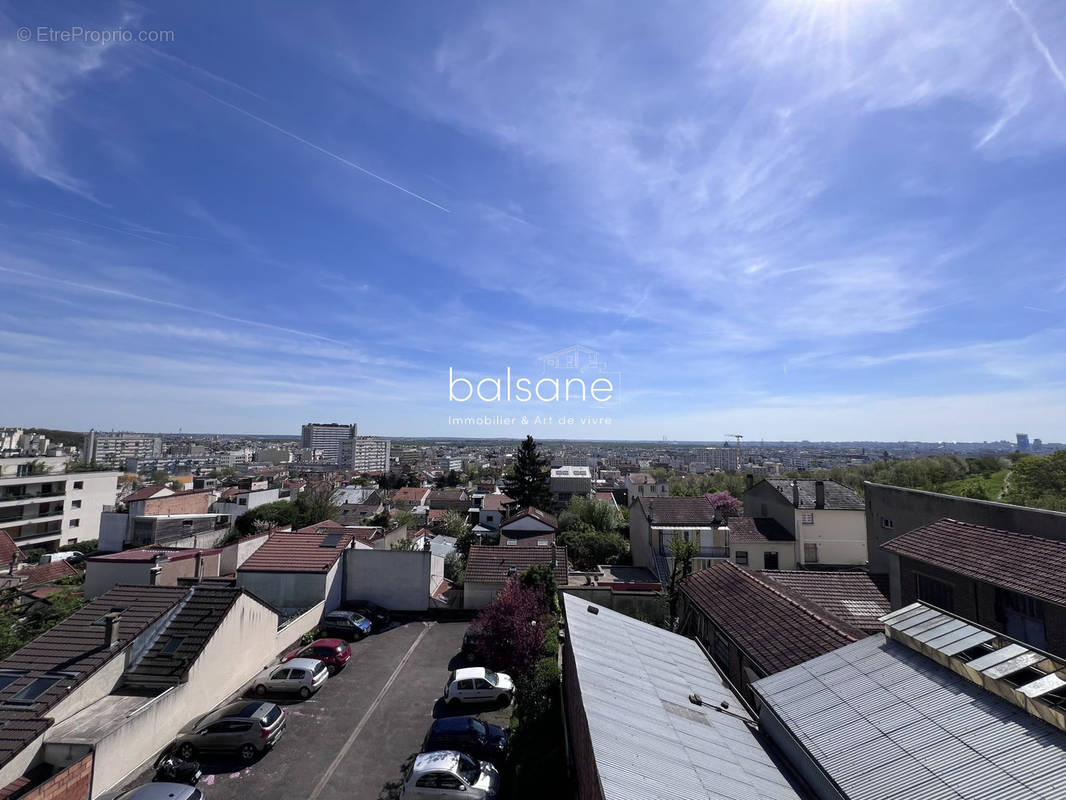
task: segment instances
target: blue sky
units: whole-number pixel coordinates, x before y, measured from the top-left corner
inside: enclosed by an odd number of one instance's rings
[[[771,0],[759,3],[362,3],[2,4],[0,18],[0,424],[171,431],[297,432],[305,420],[358,421],[362,432],[389,435],[505,435],[716,440],[731,432],[769,439],[993,440],[1024,430],[1045,440],[1066,441],[1066,15],[1062,3],[876,0]],[[593,349],[621,383],[614,407],[448,403],[448,368],[466,376],[543,375],[538,357],[575,344]],[[172,42],[40,42],[38,28],[70,29],[172,31]],[[553,424],[450,426],[449,415],[553,416]],[[580,424],[589,415],[611,417],[610,426]]]

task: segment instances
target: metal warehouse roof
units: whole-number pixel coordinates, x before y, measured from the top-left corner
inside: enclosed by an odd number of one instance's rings
[[[1066,735],[962,676],[901,643],[877,634],[754,683],[754,690],[807,752],[850,800],[878,798],[1026,800],[1066,797]],[[793,751],[796,747],[785,741],[782,748]]]
[[[746,716],[738,699],[727,689],[696,643],[686,638],[563,593],[567,630],[604,800],[688,800],[732,798],[738,800],[796,800],[799,796],[760,744],[751,728],[741,719],[716,709],[724,700],[732,713]],[[702,698],[703,706],[692,704],[688,697],[695,692]]]

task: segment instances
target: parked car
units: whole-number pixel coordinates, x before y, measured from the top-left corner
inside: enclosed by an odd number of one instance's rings
[[[357,612],[342,610],[336,610],[326,614],[320,627],[325,633],[347,639],[362,639],[372,631],[372,622]]]
[[[243,760],[252,760],[258,754],[271,747],[279,740],[285,729],[286,721],[284,711],[274,703],[259,701],[240,701],[229,704],[207,714],[184,728],[177,736],[178,754],[184,760],[188,761],[198,754],[236,752]]]
[[[280,660],[284,663],[299,658],[307,658],[316,659],[326,664],[330,674],[333,674],[343,667],[351,659],[352,651],[350,645],[344,640],[336,638],[323,638],[288,653]]]
[[[464,703],[484,703],[497,702],[501,705],[507,705],[511,701],[514,691],[513,681],[507,674],[495,672],[482,667],[467,667],[453,671],[444,691],[444,699],[447,704],[454,707]]]
[[[506,731],[498,726],[484,723],[473,717],[461,717],[445,717],[434,721],[426,734],[421,751],[425,753],[444,750],[456,750],[477,759],[499,764],[507,757],[508,739]]]
[[[323,661],[309,658],[295,658],[285,663],[271,667],[261,672],[254,682],[254,691],[261,696],[267,693],[297,693],[303,700],[320,689],[328,677],[328,667]]]
[[[404,787],[403,798],[451,798],[467,800],[496,800],[499,792],[500,776],[495,767],[486,761],[479,761],[465,754],[455,751],[439,751],[417,755]]]
[[[485,638],[481,630],[471,624],[464,634],[461,649],[461,653],[464,657],[467,663],[473,663],[476,659],[480,643]]]
[[[346,604],[346,607],[352,610],[371,621],[373,630],[376,631],[386,628],[391,622],[391,615],[389,611],[381,606],[371,602],[363,600],[355,600]]]
[[[105,795],[113,800],[203,800],[204,795],[199,789],[186,784],[156,782],[133,788],[117,795]]]

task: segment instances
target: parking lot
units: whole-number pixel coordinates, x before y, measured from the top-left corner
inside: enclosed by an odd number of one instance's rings
[[[398,797],[405,772],[435,715],[449,714],[438,701],[451,668],[461,665],[457,659],[467,623],[416,621],[394,626],[352,645],[353,657],[342,671],[329,679],[317,694],[302,702],[280,697],[266,698],[284,706],[287,716],[287,730],[274,749],[247,766],[236,760],[222,762],[202,761],[205,776],[199,785],[209,800],[232,800],[261,797],[300,798],[304,800],[380,800]],[[485,721],[506,727],[511,709],[470,709],[455,713],[475,714]],[[150,770],[129,785],[151,781]]]

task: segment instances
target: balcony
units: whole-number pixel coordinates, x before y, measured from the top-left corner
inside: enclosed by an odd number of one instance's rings
[[[42,523],[25,525],[21,528],[9,529],[6,531],[13,539],[17,541],[45,536],[54,536],[62,533],[62,522],[43,524]]]
[[[35,493],[24,492],[18,493],[12,492],[4,493],[0,493],[0,503],[15,502],[31,502],[42,499],[49,499],[65,497],[65,489],[60,489],[56,491],[52,491]]]
[[[18,506],[5,508],[0,511],[0,524],[22,521],[27,521],[55,516],[61,516],[63,513],[63,505],[60,504],[52,506],[47,506],[43,508],[39,508],[35,510],[28,506]]]
[[[726,547],[700,547],[694,554],[693,558],[709,559],[713,558],[726,559],[730,558],[730,549],[727,545]],[[672,560],[672,555],[668,549],[661,549],[658,554]]]

